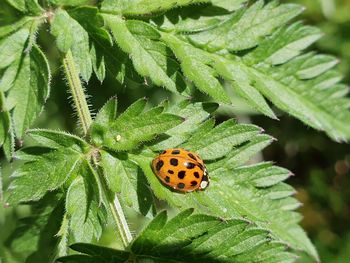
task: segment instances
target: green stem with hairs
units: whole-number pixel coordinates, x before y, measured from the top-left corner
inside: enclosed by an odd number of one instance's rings
[[[65,73],[72,96],[77,113],[83,130],[84,136],[87,135],[89,128],[92,123],[92,120],[87,102],[83,87],[82,86],[78,71],[77,71],[71,51],[69,49],[68,51],[63,59],[63,64]]]
[[[96,180],[98,184],[101,189],[103,202],[108,204],[108,207],[111,213],[124,246],[124,248],[128,247],[132,240],[133,239],[128,225],[122,208],[119,200],[116,194],[111,194],[106,183],[103,179],[104,178],[102,169],[99,169],[98,162],[94,157],[93,162],[95,166],[95,171],[98,171],[94,175]]]
[[[65,73],[68,83],[73,99],[74,105],[76,109],[83,131],[84,136],[86,136],[93,121],[91,116],[85,94],[81,82],[78,71],[75,65],[73,56],[70,50],[65,54],[65,56],[63,59],[63,64]],[[132,236],[127,223],[126,219],[119,201],[117,196],[115,195],[112,196],[103,179],[103,175],[102,175],[98,168],[98,161],[93,158],[93,162],[95,165],[95,178],[99,184],[103,197],[108,204],[111,213],[116,225],[116,227],[121,237],[123,244],[125,248],[129,245],[132,240]]]

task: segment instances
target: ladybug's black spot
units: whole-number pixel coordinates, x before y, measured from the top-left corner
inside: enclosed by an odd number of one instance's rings
[[[178,183],[177,186],[179,189],[183,189],[185,186],[185,184],[183,183]]]
[[[175,158],[171,158],[170,160],[170,164],[174,166],[177,166],[178,164],[178,160]]]
[[[159,171],[164,164],[165,163],[161,160],[159,160],[156,165],[156,170]]]
[[[191,181],[191,186],[196,186],[197,185],[197,181]]]
[[[186,175],[186,171],[179,171],[178,173],[178,177],[179,179],[183,179]]]
[[[175,154],[180,154],[180,150],[174,150],[170,153]]]
[[[168,170],[169,175],[170,174],[174,174],[174,171],[170,170]]]
[[[167,176],[166,175],[165,180],[168,184],[170,182],[170,178],[171,177]]]
[[[197,161],[196,157],[191,153],[188,153],[188,156],[194,160]]]
[[[200,178],[200,176],[198,172],[194,172],[194,176],[197,178]]]
[[[193,169],[195,166],[195,164],[190,162],[187,162],[183,165],[185,165],[187,169]]]
[[[162,153],[162,154],[166,154],[167,152],[165,149]]]

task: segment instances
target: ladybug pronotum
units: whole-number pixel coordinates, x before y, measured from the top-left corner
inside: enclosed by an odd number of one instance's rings
[[[204,164],[202,159],[196,154],[187,150],[179,148],[165,150],[152,161],[152,166],[153,170],[159,179],[166,185],[178,191],[185,192],[191,192],[197,190],[203,190],[208,187],[209,183],[209,178],[207,170]]]

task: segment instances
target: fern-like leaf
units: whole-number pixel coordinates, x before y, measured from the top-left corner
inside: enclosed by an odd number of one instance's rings
[[[139,15],[150,14],[155,12],[159,12],[167,10],[174,8],[188,5],[198,3],[210,2],[210,0],[170,0],[166,1],[140,0],[134,0],[130,1],[126,0],[122,0],[117,2],[113,0],[104,0],[102,4],[102,10],[105,12],[127,15]]]
[[[91,132],[94,143],[101,144],[110,149],[117,151],[122,151],[134,149],[142,142],[151,140],[158,134],[160,134],[181,123],[182,119],[178,116],[166,113],[163,112],[163,107],[157,107],[144,112],[146,101],[141,99],[132,104],[129,108],[108,126],[101,127],[103,126],[96,127],[94,124]],[[101,118],[98,115],[97,118]]]
[[[300,217],[294,210],[299,207],[299,203],[291,196],[295,191],[281,182],[288,178],[291,174],[288,170],[265,163],[249,166],[245,165],[254,155],[263,149],[274,140],[269,136],[262,134],[260,129],[253,125],[247,125],[237,124],[231,121],[226,122],[214,128],[214,123],[211,119],[199,125],[192,132],[192,136],[188,136],[185,142],[174,146],[181,147],[198,152],[205,161],[211,180],[210,186],[203,192],[196,192],[186,195],[172,191],[172,189],[166,188],[153,173],[150,164],[156,154],[148,149],[144,149],[141,154],[129,154],[129,159],[138,164],[144,172],[155,195],[161,200],[165,200],[172,206],[179,209],[194,207],[206,213],[217,215],[227,219],[239,216],[244,217],[256,223],[261,228],[268,229],[277,240],[285,242],[291,247],[297,250],[303,250],[317,258],[317,253],[303,231],[298,224]],[[216,149],[224,149],[222,152]]]
[[[193,18],[193,7],[189,6],[183,10],[177,10],[149,18],[148,23],[138,22],[147,33],[142,35],[144,41],[137,41],[137,33],[128,27],[128,23],[137,24],[134,20],[121,20],[118,15],[104,15],[105,20],[113,32],[117,42],[125,52],[129,53],[136,69],[142,75],[151,78],[155,84],[166,87],[174,92],[174,83],[170,81],[168,72],[156,66],[158,60],[149,52],[144,53],[143,50],[152,50],[162,41],[170,48],[180,64],[183,75],[200,90],[220,102],[231,103],[221,79],[225,80],[227,88],[230,88],[260,112],[272,118],[277,119],[266,98],[279,108],[299,119],[309,126],[325,132],[336,141],[348,140],[350,136],[350,116],[348,108],[349,101],[345,96],[348,88],[338,82],[342,79],[337,70],[331,69],[337,64],[337,60],[329,56],[312,54],[303,54],[304,50],[321,36],[320,31],[313,27],[303,25],[299,22],[289,25],[288,23],[304,9],[300,6],[293,4],[280,4],[274,0],[266,4],[261,0],[237,9],[244,1],[213,1],[211,4],[224,7],[224,11],[218,11],[211,5],[200,6],[199,12],[202,16],[198,19]],[[149,61],[141,66],[141,61]]]
[[[195,72],[199,68],[187,63],[191,54],[197,54],[191,59],[211,69],[214,75],[219,75],[231,83],[232,87],[252,105],[263,113],[274,118],[274,115],[261,95],[267,98],[280,108],[298,118],[308,125],[325,132],[335,140],[347,140],[350,135],[348,101],[344,96],[346,89],[343,85],[337,83],[342,79],[337,71],[331,69],[337,62],[333,57],[313,54],[300,55],[302,51],[320,37],[320,31],[314,28],[298,23],[283,27],[270,36],[256,38],[254,42],[239,42],[239,46],[235,46],[231,40],[216,41],[218,37],[218,31],[214,29],[192,34],[188,37],[189,43],[179,35],[162,33],[162,38],[174,52],[180,61],[184,72]],[[271,3],[263,7],[260,0],[256,5],[251,7],[247,10],[243,9],[234,13],[232,19],[227,22],[229,25],[224,33],[219,33],[223,38],[231,36],[235,37],[245,21],[262,12],[262,17],[266,17],[265,11],[274,8],[285,8],[290,13],[279,22],[261,29],[255,28],[257,34],[268,35],[272,29],[282,25],[292,17],[300,12],[300,8],[281,5]],[[223,55],[215,53],[219,50],[225,49],[232,52],[253,47],[258,46],[252,51],[242,56],[230,54]],[[186,75],[200,88],[201,84],[194,76]],[[218,30],[225,30],[225,27],[218,27]]]
[[[148,77],[158,86],[162,86],[173,92],[183,92],[186,88],[186,84],[178,71],[179,67],[176,61],[169,56],[169,52],[171,53],[163,43],[159,42],[160,34],[152,27],[146,23],[135,20],[125,21],[116,16],[107,16],[106,14],[105,18],[115,40],[122,50],[130,55],[130,57],[136,70],[141,76]]]
[[[69,50],[71,50],[75,62],[78,70],[80,74],[85,81],[89,81],[92,71],[92,62],[90,54],[89,43],[89,39],[88,34],[80,24],[74,19],[64,10],[58,10],[55,14],[53,21],[52,20],[51,32],[56,38],[57,47],[58,47],[60,51],[65,53]]]
[[[130,252],[114,250],[89,244],[76,244],[72,245],[73,249],[85,254],[64,257],[59,259],[59,262],[124,262],[129,256],[138,262],[142,262],[146,260],[156,260],[156,262],[248,262],[279,262],[282,257],[285,263],[294,261],[295,256],[287,251],[286,247],[282,244],[277,242],[270,242],[267,230],[259,228],[247,221],[238,219],[223,221],[215,217],[202,214],[193,214],[193,210],[189,209],[182,212],[170,220],[167,220],[167,216],[165,212],[161,212],[141,233],[132,244]]]

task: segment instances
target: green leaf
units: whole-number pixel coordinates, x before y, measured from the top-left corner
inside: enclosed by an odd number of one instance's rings
[[[184,38],[173,33],[162,33],[162,38],[169,46],[181,62],[181,67],[187,77],[192,80],[200,90],[210,81],[207,76],[211,76],[212,84],[208,89],[214,87],[215,81],[217,86],[215,91],[219,91],[221,85],[218,81],[218,77],[224,78],[239,95],[246,99],[249,104],[264,114],[276,119],[276,117],[263,97],[269,99],[274,105],[301,120],[306,124],[314,128],[325,132],[336,141],[348,140],[350,136],[350,114],[348,109],[349,99],[344,97],[346,92],[344,86],[338,83],[342,79],[338,71],[332,69],[338,61],[330,56],[310,54],[300,55],[302,51],[320,37],[319,29],[305,26],[299,23],[281,27],[291,15],[297,13],[298,7],[287,5],[277,5],[276,2],[271,2],[264,7],[261,1],[249,8],[234,12],[231,23],[235,25],[255,20],[247,20],[247,17],[260,16],[267,18],[267,10],[283,9],[287,12],[281,16],[282,20],[277,19],[279,23],[271,21],[271,25],[267,24],[266,28],[257,27],[255,36],[267,34],[267,29],[272,30],[279,26],[281,28],[270,36],[256,39],[244,48],[258,45],[254,50],[247,50],[243,56],[239,53],[236,54],[214,53],[218,49],[230,49],[229,44],[223,44],[219,47],[210,47],[209,43],[217,43],[221,41],[212,41],[202,45],[195,38],[199,33],[190,34],[191,45]],[[200,75],[198,63],[202,64],[211,74]],[[215,30],[212,35],[208,30],[202,32],[210,35],[213,39],[218,40]],[[194,63],[188,60],[192,55]],[[221,34],[220,37],[226,37],[226,34]]]
[[[130,256],[130,252],[117,250],[110,248],[97,246],[92,244],[81,243],[77,243],[72,245],[71,244],[71,248],[77,251],[79,251],[82,253],[75,255],[71,255],[63,257],[57,259],[58,262],[83,263],[94,263],[99,262],[103,263],[114,262],[124,262],[128,260]]]
[[[282,182],[288,178],[292,174],[287,170],[286,169],[279,167],[271,166],[254,174],[254,176],[253,183],[255,187],[269,187],[277,184],[280,182]]]
[[[301,6],[293,4],[286,4],[280,5],[277,1],[273,1],[265,5],[263,0],[259,0],[248,8],[249,9],[244,8],[232,14],[231,18],[216,27],[209,30],[188,36],[191,42],[195,43],[195,45],[202,47],[207,50],[214,51],[225,49],[232,51],[238,51],[248,49],[254,47],[259,44],[260,40],[264,37],[269,35],[274,32],[275,29],[283,25],[288,21],[299,14],[303,9]]]
[[[90,129],[91,131],[91,138],[93,142],[97,145],[102,145],[103,141],[103,135],[105,131],[105,127],[108,125],[112,124],[112,122],[116,119],[117,109],[117,99],[115,98],[111,98],[100,110],[97,114],[92,124]]]
[[[93,69],[97,77],[101,82],[105,79],[106,69],[104,58],[103,56],[99,55],[99,51],[96,51],[96,49],[94,45],[93,45],[90,50],[90,54],[92,63]]]
[[[26,0],[25,3],[26,3],[26,7],[28,11],[28,13],[36,15],[42,15],[45,11],[40,5],[38,2],[38,0]]]
[[[29,22],[33,22],[33,17],[27,16],[25,16],[10,24],[4,25],[0,27],[0,38],[2,38],[11,34],[12,32],[12,34],[26,27]]]
[[[70,248],[85,254],[65,257],[59,259],[60,262],[82,262],[87,259],[87,262],[122,262],[131,257],[138,262],[214,262],[263,262],[260,260],[268,260],[266,262],[277,262],[281,257],[292,262],[296,256],[288,252],[283,244],[276,242],[270,242],[266,229],[257,228],[249,222],[238,219],[228,220],[224,222],[215,217],[202,214],[192,214],[193,210],[189,209],[168,220],[165,212],[161,212],[145,229],[134,241],[129,252],[111,249],[88,244],[74,244]]]
[[[303,121],[305,123],[316,129],[324,131],[336,141],[347,140],[350,136],[350,125],[348,125],[350,118],[350,114],[346,107],[348,103],[346,99],[337,97],[333,97],[330,101],[325,102],[324,99],[329,97],[329,93],[338,92],[338,87],[331,82],[330,85],[326,84],[329,90],[320,91],[320,86],[314,85],[311,83],[303,83],[299,80],[293,81],[279,80],[275,77],[267,76],[267,74],[252,70],[252,78],[257,82],[256,86],[258,90],[272,101],[275,105]],[[312,81],[316,82],[319,80],[325,81],[332,79],[334,80],[334,76],[330,74],[325,74]],[[301,96],[301,89],[305,91]],[[318,96],[315,96],[315,92],[319,92]],[[286,74],[280,71],[281,76]],[[336,106],[338,107],[332,107],[331,105]],[[339,81],[339,76],[337,78]]]
[[[231,82],[232,87],[235,92],[240,96],[246,100],[251,106],[259,111],[265,115],[273,119],[277,119],[277,118],[264,98],[254,87],[250,85],[250,81],[245,78],[244,79],[245,74],[239,74],[239,69],[235,68],[231,68],[231,74],[236,71],[238,73],[235,78],[235,82]],[[239,80],[238,81],[239,76],[243,76],[243,78]],[[235,83],[239,83],[239,85],[237,84]]]
[[[2,146],[6,140],[6,138],[10,132],[11,125],[11,121],[9,112],[7,111],[6,110],[4,103],[4,96],[2,92],[0,92],[0,110],[1,108],[0,117],[0,145]]]
[[[252,138],[251,138],[249,142],[244,144],[239,148],[235,149],[225,156],[225,158],[218,161],[209,165],[212,171],[222,167],[233,168],[243,165],[250,160],[253,156],[259,152],[267,146],[273,141],[273,138],[265,134],[260,134]]]
[[[27,134],[40,144],[43,147],[49,147],[54,149],[63,148],[68,148],[74,150],[78,153],[87,153],[90,149],[90,147],[84,140],[77,136],[70,134],[66,132],[58,131],[43,129],[35,129],[31,130],[27,130]]]
[[[117,72],[120,70],[118,67],[121,62],[121,58],[120,54],[113,54],[121,51],[119,51],[118,47],[112,47],[112,39],[107,30],[103,28],[103,19],[99,14],[97,8],[89,6],[81,6],[73,9],[69,11],[70,16],[80,23],[80,24],[85,30],[89,34],[90,46],[90,53],[92,64],[93,70],[98,78],[101,82],[105,79],[106,71],[112,71],[112,68],[118,68],[114,70]]]
[[[210,0],[169,0],[165,1],[157,0],[121,0],[117,2],[113,0],[104,0],[101,7],[102,11],[110,13],[120,14],[127,15],[140,15],[149,14],[155,12],[159,12],[178,7],[185,6],[191,4],[210,2]]]
[[[201,50],[195,48],[190,45],[185,43],[177,38],[169,34],[163,34],[162,38],[166,43],[173,51],[176,56],[180,61],[182,70],[185,76],[195,84],[198,89],[212,97],[216,100],[220,102],[229,103],[230,101],[222,86],[216,77],[217,75],[213,68],[208,65],[210,61],[207,56],[204,56]]]
[[[43,10],[40,5],[39,5],[37,0],[6,0],[9,4],[19,11],[24,13],[28,13],[38,15],[42,13],[43,11]]]
[[[49,66],[45,56],[37,46],[33,46],[29,54],[26,54],[22,59],[15,78],[7,98],[7,103],[13,107],[12,116],[15,132],[17,137],[22,138],[25,132],[36,119],[42,111],[45,102],[49,95],[49,83],[50,75]]]
[[[25,2],[27,1],[24,0],[6,0],[7,3],[8,1],[8,3],[19,11],[24,12],[26,11],[26,6]]]
[[[0,54],[0,60],[1,62],[0,67],[1,69],[5,68],[9,66],[21,57],[25,47],[25,43],[26,43],[29,36],[29,30],[27,29],[22,29],[5,38],[0,42],[0,50],[2,51]]]
[[[13,253],[20,254],[29,262],[37,262],[50,261],[52,258],[52,251],[54,251],[58,239],[55,236],[60,226],[62,213],[63,213],[64,207],[62,200],[59,195],[51,193],[45,196],[42,200],[31,205],[31,213],[29,217],[20,218],[17,227],[6,241],[6,243]]]
[[[300,21],[289,26],[285,26],[276,31],[270,38],[267,38],[263,41],[261,41],[258,47],[244,56],[244,62],[249,65],[257,64],[261,62],[266,62],[272,65],[277,65],[285,63],[289,60],[299,55],[306,48],[319,39],[322,35],[321,31],[318,28],[310,26],[304,26]]]
[[[0,143],[1,147],[3,145],[10,130],[10,117],[8,113],[9,112],[1,112],[0,115]]]
[[[96,75],[100,81],[103,81],[105,74],[103,68],[106,68],[106,74],[108,74],[122,83],[128,78],[134,82],[143,83],[144,79],[140,77],[134,69],[132,63],[127,54],[122,51],[117,45],[113,45],[112,37],[106,29],[102,27],[104,25],[104,21],[98,12],[97,8],[90,7],[81,7],[70,10],[70,15],[80,23],[89,34],[93,66]],[[95,54],[96,56],[96,62],[95,59]]]
[[[311,255],[317,258],[317,253],[305,234],[297,224],[300,219],[299,215],[292,211],[280,200],[287,200],[273,198],[274,191],[262,191],[258,188],[255,188],[255,183],[249,184],[246,179],[256,168],[254,166],[247,172],[241,174],[239,168],[227,168],[215,170],[211,165],[206,165],[212,180],[206,192],[196,192],[189,195],[184,195],[179,193],[173,192],[162,185],[152,171],[149,164],[152,159],[145,155],[141,156],[143,157],[130,156],[131,159],[138,163],[145,173],[150,184],[154,192],[157,197],[168,202],[171,206],[183,209],[185,208],[194,207],[204,212],[219,216],[221,216],[226,219],[241,216],[256,223],[260,227],[268,229],[276,239],[286,243],[294,249],[307,251]],[[230,163],[235,160],[228,157],[227,162],[223,162],[220,166],[224,166],[230,167]],[[293,233],[298,230],[298,237]],[[274,177],[278,175],[270,175]],[[236,159],[239,158],[239,154]]]
[[[111,191],[118,194],[120,200],[123,206],[132,207],[136,211],[144,215],[147,215],[152,207],[153,203],[153,198],[149,188],[145,177],[136,165],[123,157],[123,156],[114,155],[105,151],[101,151],[101,166],[108,185]]]
[[[102,233],[102,228],[101,223],[99,217],[99,209],[98,204],[95,200],[88,196],[88,193],[82,177],[78,176],[70,185],[67,192],[66,201],[66,209],[69,221],[69,228],[73,234],[75,242],[90,242],[93,240],[99,239]]]
[[[349,111],[345,110],[347,103],[337,96],[330,101],[327,101],[327,105],[335,103],[340,106],[336,108],[322,106],[325,104],[324,97],[335,92],[339,89],[334,85],[340,80],[339,76],[332,73],[321,75],[311,80],[304,80],[292,77],[293,71],[298,71],[301,64],[306,62],[310,56],[300,56],[285,64],[278,67],[262,67],[260,63],[257,68],[246,66],[238,60],[230,60],[217,57],[215,67],[225,78],[234,78],[237,85],[240,85],[237,72],[252,83],[254,83],[254,88],[271,100],[275,105],[305,122],[307,124],[317,129],[325,131],[336,140],[343,140],[350,136],[350,129],[342,119],[347,120],[350,116]],[[326,84],[329,90],[321,89],[317,86],[319,81]],[[327,58],[326,68],[335,63]],[[316,89],[320,96],[315,96]],[[325,68],[321,68],[321,74]],[[305,72],[305,68],[300,72]],[[331,80],[327,84],[326,80]]]
[[[163,43],[157,41],[160,36],[157,30],[146,23],[138,21],[130,21],[126,22],[118,17],[117,16],[105,15],[104,18],[113,35],[114,39],[123,51],[129,54],[134,66],[136,70],[141,76],[150,78],[155,85],[162,86],[173,92],[181,92],[186,89],[186,85],[183,79],[179,75],[178,71],[179,67],[173,59],[169,57],[169,51]]]
[[[212,4],[216,6],[224,8],[230,11],[233,11],[237,9],[243,5],[244,3],[248,1],[249,0],[211,0]]]
[[[115,96],[106,102],[105,105],[100,109],[95,118],[94,123],[100,125],[110,124],[116,119],[117,115],[117,99]]]
[[[52,3],[56,5],[60,5],[61,7],[61,5],[74,6],[78,6],[88,4],[92,2],[91,0],[48,0]]]
[[[122,112],[118,118],[120,122],[126,122],[132,118],[134,118],[140,115],[145,109],[147,105],[147,99],[145,98],[141,99],[140,99],[131,104],[123,113]]]
[[[197,88],[206,93],[218,101],[230,102],[218,78],[224,78],[238,95],[246,99],[249,104],[267,116],[277,119],[265,100],[267,98],[278,107],[316,129],[324,131],[331,137],[337,141],[348,140],[350,136],[350,116],[348,108],[349,99],[345,98],[346,90],[344,86],[338,83],[341,79],[340,73],[332,68],[337,64],[337,60],[330,56],[310,54],[302,55],[303,50],[318,39],[322,35],[318,29],[308,26],[304,26],[299,22],[286,27],[285,24],[302,10],[301,6],[290,4],[279,4],[273,0],[264,6],[263,1],[258,1],[249,7],[244,7],[230,14],[222,12],[215,12],[210,16],[209,10],[215,10],[208,7],[199,10],[201,18],[195,23],[187,9],[183,12],[174,12],[153,20],[158,26],[169,33],[162,32],[161,38],[173,51],[180,63],[185,76],[194,83]],[[204,10],[212,20],[206,23]],[[183,37],[179,33],[187,31],[191,33]],[[246,52],[232,53],[242,50]],[[194,30],[190,31],[192,23]]]
[[[61,52],[66,53],[70,48],[72,53],[74,60],[81,76],[85,81],[89,81],[92,71],[92,62],[90,54],[89,42],[89,38],[88,34],[80,24],[70,16],[65,10],[59,9],[55,14],[54,18],[51,24],[51,32],[56,38],[56,42],[57,46]]]
[[[201,132],[200,136],[193,136],[189,138],[188,142],[182,145],[185,149],[186,148],[190,147],[191,150],[195,151],[205,160],[216,159],[224,156],[230,152],[233,148],[233,147],[241,144],[251,139],[261,132],[261,129],[257,126],[245,124],[237,124],[232,120],[221,123],[213,129],[203,135]]]
[[[2,125],[6,126],[7,119],[9,124],[9,129],[5,137],[2,147],[4,154],[7,160],[7,161],[11,161],[14,155],[15,149],[15,135],[13,131],[13,125],[11,121],[9,113],[7,111],[7,117],[5,117],[4,122]]]
[[[191,103],[188,101],[182,101],[182,102],[166,109],[166,113],[175,114],[185,119],[181,124],[165,132],[163,138],[158,138],[161,140],[157,143],[152,145],[151,147],[153,151],[161,151],[168,148],[174,148],[178,146],[185,141],[190,137],[192,132],[200,126],[203,121],[207,119],[212,111],[211,109],[206,109],[206,107],[211,105],[204,103]],[[214,109],[216,109],[218,105],[213,103]]]
[[[145,100],[140,99],[133,104],[112,123],[105,123],[103,127],[100,125],[98,129],[92,129],[91,134],[94,143],[99,144],[101,143],[106,147],[115,151],[123,151],[136,148],[141,142],[152,140],[157,134],[160,134],[181,123],[183,121],[180,117],[167,113],[163,113],[163,107],[157,107],[147,111],[143,112],[145,105]]]
[[[269,163],[263,163],[247,166],[254,156],[271,143],[273,139],[267,135],[261,134],[261,129],[253,125],[237,124],[232,121],[228,121],[214,127],[214,121],[211,119],[201,124],[195,124],[198,128],[191,131],[181,146],[201,154],[205,162],[211,181],[209,187],[204,191],[199,191],[184,195],[164,186],[153,172],[150,164],[157,153],[152,152],[152,142],[149,148],[143,150],[137,154],[128,153],[128,158],[140,166],[144,173],[155,195],[162,200],[166,200],[171,206],[181,210],[192,207],[206,213],[228,219],[239,217],[244,217],[253,222],[259,227],[270,231],[274,240],[286,243],[294,250],[302,250],[317,258],[317,253],[298,223],[300,219],[300,215],[294,211],[300,204],[291,196],[295,191],[283,183],[291,174],[288,170],[274,166]],[[187,110],[198,114],[198,109],[188,106]],[[298,237],[294,235],[295,231],[299,232]]]
[[[38,200],[42,198],[46,192],[55,190],[64,184],[66,181],[79,166],[82,157],[78,154],[70,149],[59,148],[59,149],[50,151],[46,153],[33,154],[34,160],[26,162],[11,175],[14,179],[9,188],[10,192],[8,202],[12,205],[27,201]]]

